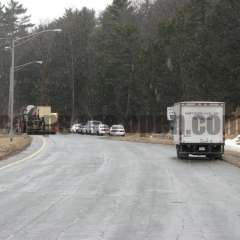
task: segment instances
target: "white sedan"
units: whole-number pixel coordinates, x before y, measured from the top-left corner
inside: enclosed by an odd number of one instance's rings
[[[125,136],[126,134],[125,130],[123,125],[113,125],[110,129],[110,135],[113,136]]]
[[[108,135],[110,132],[109,126],[105,124],[99,124],[98,127],[97,134],[100,135]]]
[[[73,124],[70,130],[72,134],[73,133],[77,133],[78,129],[79,130],[81,126],[81,124]]]

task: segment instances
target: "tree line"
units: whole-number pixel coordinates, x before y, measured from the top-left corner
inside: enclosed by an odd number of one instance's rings
[[[47,29],[61,28],[63,33],[41,35],[16,50],[16,63],[20,64],[33,60],[43,60],[43,66],[31,66],[17,73],[16,78],[15,110],[17,115],[20,108],[25,105],[51,105],[54,110],[60,114],[60,121],[63,126],[67,126],[74,122],[90,119],[98,119],[110,123],[124,123],[128,129],[135,131],[141,128],[147,131],[163,131],[167,129],[166,108],[176,102],[183,101],[223,101],[227,103],[227,112],[230,112],[239,105],[240,77],[240,47],[239,43],[240,35],[240,2],[236,0],[147,0],[141,1],[115,0],[98,16],[93,9],[67,9],[63,16],[50,23],[32,27],[27,11],[20,3],[11,0],[7,6],[0,5],[0,38],[10,38],[13,34],[17,37]],[[9,41],[0,40],[0,108],[2,115],[7,115],[8,107],[8,97],[10,54],[4,47]]]

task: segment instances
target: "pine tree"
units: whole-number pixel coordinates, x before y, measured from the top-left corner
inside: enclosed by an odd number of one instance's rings
[[[135,72],[137,68],[137,55],[139,42],[138,41],[138,32],[135,20],[134,10],[130,4],[130,2],[126,0],[115,0],[112,5],[107,8],[101,19],[98,31],[97,49],[99,49],[97,55],[97,63],[98,68],[99,84],[101,91],[99,97],[101,99],[100,108],[104,108],[108,115],[118,116],[120,121],[124,121],[127,117],[135,112],[139,102],[135,100],[137,96],[134,92],[135,86],[136,85]]]
[[[4,51],[4,47],[9,46],[11,40],[26,34],[28,34],[27,29],[33,26],[30,22],[30,16],[26,15],[27,10],[21,4],[14,0],[10,0],[6,6],[0,6],[0,38],[3,34],[3,38],[7,38],[3,41],[0,57],[1,66],[0,66],[2,74],[1,80],[1,90],[6,94],[9,85],[8,80],[10,60],[9,57],[9,52]],[[2,103],[2,111],[7,112],[6,108],[8,106],[7,102],[7,98],[5,97]]]
[[[234,104],[234,106],[239,105],[240,77],[240,70],[239,66],[240,58],[239,42],[240,34],[240,18],[239,20],[240,2],[237,0],[220,0],[215,9],[210,19],[209,28],[210,33],[211,31],[211,44],[209,50],[210,53],[211,51],[212,67],[211,69],[213,77],[212,86],[215,86],[216,90],[211,93],[216,94],[215,98],[217,97],[223,101]]]
[[[34,26],[34,25],[30,23],[30,16],[28,15],[26,15],[27,9],[23,7],[23,5],[16,1],[12,0],[10,0],[4,10],[4,19],[3,26],[6,33],[10,36],[18,36],[24,34],[25,34],[27,29]]]
[[[4,21],[5,23],[4,18],[4,5],[0,3],[0,38],[2,38],[0,41],[0,46],[2,42],[2,41],[5,36]]]
[[[7,91],[7,86],[8,88],[7,80],[9,72],[9,67],[7,63],[8,63],[9,56],[4,49],[4,48],[8,42],[6,40],[7,35],[5,30],[5,26],[4,13],[5,7],[0,1],[0,84],[1,88],[0,93],[0,99],[1,99],[0,103],[0,107],[1,117],[7,114],[7,97],[6,99],[5,94]]]

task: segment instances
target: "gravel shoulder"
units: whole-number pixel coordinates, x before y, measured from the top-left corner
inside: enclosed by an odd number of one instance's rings
[[[5,135],[0,135],[0,160],[6,159],[8,157],[18,153],[26,149],[31,144],[32,140],[33,139],[29,136],[25,135],[15,136],[12,142],[10,140],[9,136]]]

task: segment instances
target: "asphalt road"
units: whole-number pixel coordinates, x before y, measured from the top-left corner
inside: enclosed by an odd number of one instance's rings
[[[47,146],[40,154],[32,159],[0,170],[0,239],[33,240],[61,239],[92,240],[216,240],[240,240],[240,169],[221,161],[194,160],[188,161],[177,160],[174,147],[148,144],[121,142],[95,137],[71,135],[46,137]],[[33,147],[35,150],[37,143],[35,138]],[[26,152],[18,156],[20,159]],[[31,153],[31,148],[26,151]]]

